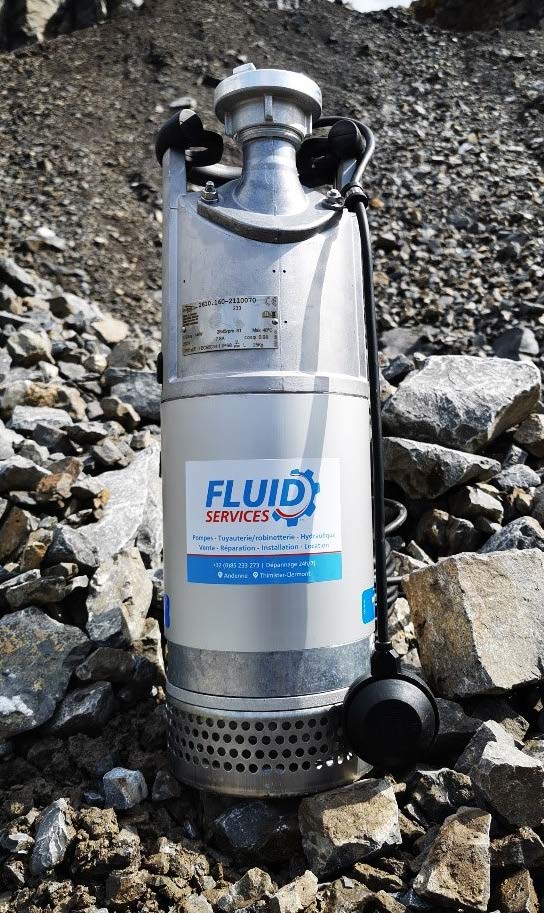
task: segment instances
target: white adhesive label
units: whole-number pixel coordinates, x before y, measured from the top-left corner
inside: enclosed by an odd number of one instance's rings
[[[248,349],[272,349],[278,347],[278,300],[277,296],[249,295],[205,299],[195,302],[181,305],[181,354],[184,356],[214,351]]]
[[[191,461],[186,463],[187,547],[187,581],[193,583],[251,585],[260,584],[314,583],[342,579],[340,476],[339,460],[334,458],[304,459],[281,459],[237,461]]]

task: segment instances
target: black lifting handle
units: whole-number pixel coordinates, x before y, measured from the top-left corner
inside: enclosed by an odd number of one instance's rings
[[[223,154],[223,137],[218,133],[204,129],[202,121],[196,112],[189,110],[183,110],[173,115],[160,129],[156,137],[155,150],[158,161],[161,166],[165,152],[171,148],[184,153],[188,164],[197,167],[213,165],[220,161]]]

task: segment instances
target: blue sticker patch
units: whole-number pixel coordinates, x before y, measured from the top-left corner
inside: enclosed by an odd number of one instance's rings
[[[170,627],[170,601],[169,596],[165,593],[163,596],[164,620],[165,629]]]
[[[374,587],[371,587],[362,592],[362,619],[363,623],[369,623],[374,621],[376,613],[375,612],[375,591]]]

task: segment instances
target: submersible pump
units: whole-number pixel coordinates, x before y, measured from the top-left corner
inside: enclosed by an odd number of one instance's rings
[[[319,85],[302,74],[244,64],[215,89],[215,114],[242,151],[242,169],[220,164],[224,140],[191,111],[177,112],[158,133],[156,149],[163,173],[163,340],[160,366],[164,527],[165,616],[169,750],[174,774],[192,786],[240,796],[283,796],[309,793],[352,782],[374,765],[393,766],[419,756],[433,741],[437,726],[436,703],[423,682],[401,671],[387,631],[387,586],[379,384],[370,245],[362,176],[375,148],[371,131],[356,119],[322,116]],[[318,128],[329,130],[327,135],[311,135]]]

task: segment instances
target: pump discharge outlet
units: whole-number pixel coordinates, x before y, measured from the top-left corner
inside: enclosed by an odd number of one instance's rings
[[[163,126],[156,145],[163,172],[164,207],[162,461],[165,540],[165,626],[168,643],[168,687],[169,750],[175,775],[192,786],[243,796],[298,795],[350,783],[370,768],[348,748],[342,734],[342,701],[355,678],[370,675],[371,639],[375,626],[369,408],[360,238],[356,219],[345,210],[341,191],[311,189],[324,184],[349,185],[363,140],[351,121],[342,120],[335,142],[309,137],[321,114],[321,92],[316,83],[301,74],[245,64],[220,83],[215,92],[215,112],[243,152],[242,170],[219,165],[223,138],[204,129],[198,115],[184,111]],[[188,193],[188,178],[204,189]]]

